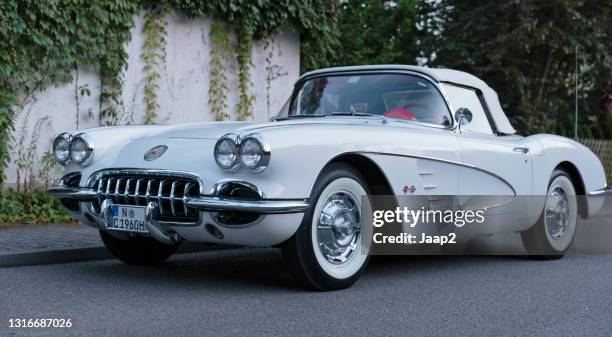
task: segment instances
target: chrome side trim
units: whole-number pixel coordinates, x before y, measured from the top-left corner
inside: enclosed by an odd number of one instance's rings
[[[500,180],[506,184],[512,190],[514,195],[517,195],[515,188],[507,180],[496,174],[481,168],[477,167],[473,165],[462,163],[457,161],[449,160],[433,157],[412,155],[406,154],[401,154],[384,152],[374,151],[359,151],[355,152],[342,153],[344,154],[342,155],[350,153],[365,154],[382,155],[399,157],[403,157],[428,160],[460,166],[476,170],[485,173],[494,177]]]
[[[611,196],[612,194],[612,187],[605,187],[603,188],[591,191],[588,194],[588,196],[596,197],[600,197]]]
[[[214,196],[202,196],[194,198],[188,198],[186,202],[187,206],[200,210],[209,211],[235,211],[259,213],[265,214],[296,213],[303,212],[309,205],[306,199],[292,200],[274,200],[270,199],[266,200],[245,200],[222,198]]]

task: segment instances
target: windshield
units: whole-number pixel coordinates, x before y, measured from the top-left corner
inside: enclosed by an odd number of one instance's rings
[[[283,108],[280,115],[288,118],[297,117],[309,117],[333,115],[377,115],[391,118],[416,121],[445,126],[450,125],[451,115],[440,93],[435,86],[428,81],[420,77],[406,74],[361,74],[359,75],[339,75],[313,78],[304,82],[294,94],[288,105]]]

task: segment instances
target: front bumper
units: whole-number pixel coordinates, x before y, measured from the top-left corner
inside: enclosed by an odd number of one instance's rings
[[[216,196],[203,195],[198,197],[193,197],[187,198],[186,202],[187,206],[201,211],[228,211],[249,212],[266,214],[301,213],[308,207],[308,202],[304,199],[273,199],[251,200],[218,197]],[[47,190],[49,194],[59,199],[70,199],[84,202],[94,200],[103,194],[98,193],[96,190],[87,188],[54,187]]]
[[[159,203],[155,201],[147,202],[145,217],[145,225],[148,229],[149,235],[161,242],[168,244],[172,244],[184,239],[191,241],[214,243],[246,245],[255,246],[271,246],[282,242],[290,237],[301,223],[304,211],[309,205],[307,199],[261,199],[257,200],[243,199],[213,195],[200,195],[185,198],[185,206],[198,211],[199,219],[196,223],[185,223],[159,220]],[[91,188],[60,186],[48,189],[49,194],[63,201],[75,201],[81,205],[78,211],[70,210],[74,217],[102,230],[106,230],[106,224],[109,218],[110,200],[104,202],[99,214],[92,213],[91,208],[86,206],[100,198],[104,199],[107,194]],[[261,215],[256,222],[243,225],[225,225],[218,222],[215,213],[224,211],[245,212]],[[224,236],[220,238],[210,234],[207,228],[213,225],[223,232]]]

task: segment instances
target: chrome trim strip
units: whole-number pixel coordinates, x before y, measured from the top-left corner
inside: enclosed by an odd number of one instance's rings
[[[274,200],[270,199],[266,200],[245,200],[222,198],[214,196],[202,196],[194,198],[187,198],[186,205],[199,210],[210,211],[237,211],[259,213],[265,214],[296,213],[303,212],[309,205],[307,201],[303,199],[295,200]]]
[[[99,195],[96,191],[92,189],[81,188],[67,187],[53,187],[46,190],[49,194],[59,199],[73,199],[81,201],[93,200]]]
[[[588,196],[596,197],[607,196],[611,196],[612,194],[612,187],[605,187],[603,188],[591,191],[588,194]]]
[[[450,164],[456,165],[476,170],[490,175],[500,180],[510,187],[516,197],[517,194],[514,188],[507,180],[496,174],[473,165],[463,163],[456,161],[432,157],[411,155],[407,154],[401,154],[384,152],[374,151],[358,151],[356,152],[348,152],[351,153],[369,154],[378,155],[383,155],[399,157],[405,157],[419,159],[430,160]],[[346,152],[342,154],[347,154]]]
[[[345,69],[331,68],[321,71],[314,71],[303,75],[294,83],[294,91],[304,82],[313,78],[319,77],[336,76],[362,75],[377,74],[405,74],[419,77],[431,83],[440,93],[446,105],[451,117],[450,123],[453,123],[449,126],[445,126],[423,122],[424,126],[450,130],[457,131],[458,123],[454,120],[455,115],[449,99],[440,82],[439,82],[428,74],[411,69],[405,69],[389,67],[389,68],[382,67],[375,69]],[[293,93],[290,99],[293,100]]]

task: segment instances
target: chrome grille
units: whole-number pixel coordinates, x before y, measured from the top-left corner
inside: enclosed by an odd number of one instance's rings
[[[185,202],[187,198],[199,195],[200,187],[198,180],[185,176],[164,174],[128,173],[115,172],[111,173],[99,173],[90,180],[90,187],[95,188],[98,193],[98,199],[92,203],[92,211],[99,215],[102,202],[106,199],[110,199],[113,204],[144,206],[151,201],[159,203],[159,221],[192,222],[198,220],[198,212],[186,206]]]

